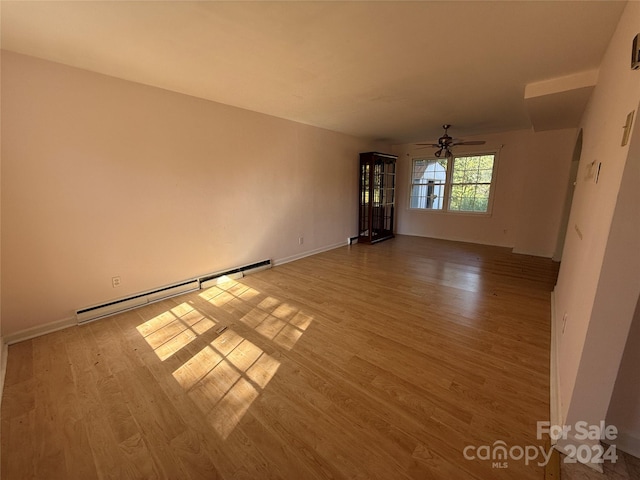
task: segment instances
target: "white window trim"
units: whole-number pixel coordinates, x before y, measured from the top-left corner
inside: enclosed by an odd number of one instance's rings
[[[454,154],[452,158],[448,160],[445,183],[445,192],[443,200],[444,208],[440,209],[419,208],[411,207],[411,195],[413,183],[413,170],[415,160],[422,160],[434,161],[441,160],[434,155],[426,156],[415,156],[411,158],[409,173],[409,177],[407,201],[407,210],[413,213],[417,213],[445,215],[449,214],[459,216],[469,215],[474,217],[479,216],[491,216],[493,211],[493,206],[497,181],[497,166],[499,162],[499,151],[490,150],[488,151],[476,151],[462,152]],[[483,155],[493,155],[494,159],[487,210],[486,212],[461,211],[448,209],[451,191],[453,170],[452,166],[452,162],[455,157],[480,156]]]

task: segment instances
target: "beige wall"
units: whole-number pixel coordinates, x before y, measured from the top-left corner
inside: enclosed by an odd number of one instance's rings
[[[551,257],[555,251],[567,186],[572,152],[577,134],[575,129],[560,130],[535,133],[531,130],[514,131],[475,137],[465,137],[465,140],[486,140],[486,144],[480,147],[457,147],[455,153],[487,151],[498,151],[498,159],[492,211],[491,215],[474,215],[433,211],[418,211],[409,209],[410,176],[412,159],[428,157],[434,153],[432,149],[416,149],[414,145],[395,145],[394,150],[399,156],[398,165],[398,233],[510,247],[517,253]]]
[[[357,232],[357,174],[358,152],[373,149],[365,141],[329,131],[3,51],[2,62],[2,314],[4,335],[73,316],[76,309],[207,273],[268,258],[282,260],[342,243]],[[121,276],[122,286],[113,289],[111,277]]]
[[[640,3],[629,1],[601,65],[599,81],[583,119],[583,147],[561,268],[556,288],[555,317],[560,320],[567,314],[566,327],[563,334],[561,320],[556,325],[559,385],[562,419],[570,425],[580,420],[595,423],[605,418],[629,328],[640,290],[640,237],[638,181],[640,177],[640,130],[637,119],[629,146],[621,146],[622,126],[628,113],[638,109],[640,97],[640,72],[631,70],[629,53],[633,37],[640,31]],[[598,183],[589,174],[592,162],[603,162]],[[577,234],[576,225],[582,234],[582,238]]]

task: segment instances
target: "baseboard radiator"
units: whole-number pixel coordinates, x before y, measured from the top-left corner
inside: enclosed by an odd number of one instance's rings
[[[223,271],[208,274],[173,284],[104,303],[83,308],[76,311],[76,317],[78,324],[82,324],[103,318],[165,299],[201,289],[207,288],[230,279],[239,279],[246,275],[270,268],[272,264],[271,260],[265,260],[259,262]]]

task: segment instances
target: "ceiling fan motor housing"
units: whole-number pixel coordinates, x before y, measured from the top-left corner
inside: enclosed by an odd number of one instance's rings
[[[438,140],[438,144],[416,144],[422,146],[429,146],[434,147],[439,149],[434,153],[436,157],[440,158],[445,151],[445,157],[449,158],[453,157],[450,147],[458,145],[481,145],[485,143],[485,141],[455,141],[452,137],[448,135],[448,129],[452,126],[449,124],[443,124],[444,133]]]

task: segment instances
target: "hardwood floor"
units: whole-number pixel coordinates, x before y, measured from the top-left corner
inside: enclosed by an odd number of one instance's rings
[[[344,247],[80,327],[71,328],[10,346],[2,409],[2,479],[237,479],[543,479],[543,467],[509,459],[507,468],[493,468],[490,460],[465,460],[465,446],[493,446],[499,440],[510,446],[543,445],[536,437],[536,421],[548,419],[550,320],[550,296],[559,266],[550,260],[511,254],[508,249],[402,236],[380,244]]]

